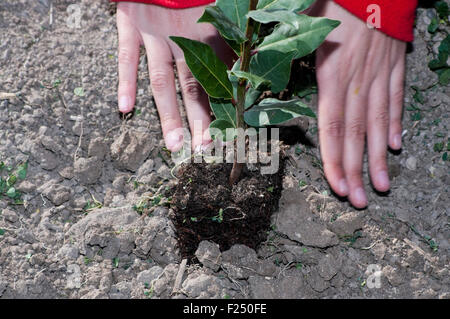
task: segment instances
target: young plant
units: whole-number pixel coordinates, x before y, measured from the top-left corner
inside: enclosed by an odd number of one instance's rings
[[[21,198],[22,194],[14,187],[18,180],[23,180],[26,178],[28,167],[28,162],[21,164],[14,169],[13,167],[7,167],[4,162],[0,162],[0,198],[5,197],[9,199],[14,204],[18,205],[22,204]]]
[[[341,22],[322,18],[311,17],[299,13],[310,7],[314,0],[243,0],[236,1],[217,0],[214,6],[208,6],[198,23],[211,23],[230,46],[238,54],[238,59],[231,70],[218,58],[210,46],[200,42],[180,37],[170,37],[184,52],[186,62],[194,76],[210,97],[210,104],[216,120],[211,123],[210,128],[223,133],[211,136],[214,140],[220,136],[225,140],[235,139],[236,134],[226,134],[227,129],[240,129],[245,130],[247,126],[260,127],[279,124],[300,116],[315,117],[315,113],[299,100],[281,101],[269,97],[256,104],[263,92],[269,90],[275,94],[284,90],[289,82],[292,61],[310,54],[324,41],[326,37]],[[237,163],[236,155],[230,178],[231,185],[237,181],[244,163]],[[260,25],[276,23],[271,34],[260,35]]]

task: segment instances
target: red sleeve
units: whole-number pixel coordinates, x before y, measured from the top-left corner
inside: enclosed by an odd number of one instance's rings
[[[379,6],[380,18],[380,28],[379,30],[390,36],[403,41],[413,41],[413,28],[415,16],[415,12],[418,2],[417,0],[360,0],[356,1],[352,0],[333,0],[337,3],[364,21],[366,21],[375,11],[370,10],[370,6],[374,4]]]
[[[415,15],[415,11],[418,0],[333,0],[337,3],[366,22],[373,12],[369,10],[369,6],[375,4],[379,6],[380,10],[380,31],[399,40],[408,41],[413,41],[413,27]],[[213,0],[111,0],[114,2],[125,1],[132,2],[136,2],[159,5],[172,8],[185,8],[204,5],[214,2]]]
[[[212,0],[111,0],[111,2],[135,2],[158,5],[166,7],[179,9],[205,5],[216,1]]]

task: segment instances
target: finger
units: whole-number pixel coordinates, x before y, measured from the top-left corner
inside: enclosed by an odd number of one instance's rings
[[[368,89],[365,85],[361,86],[363,74],[358,72],[352,79],[347,92],[345,115],[345,133],[343,151],[343,165],[346,177],[349,187],[349,198],[352,204],[358,208],[363,208],[367,206],[367,199],[362,180],[362,169],[366,130],[366,113],[368,93]]]
[[[340,196],[347,196],[349,190],[342,164],[344,134],[345,130],[344,125],[344,111],[345,95],[342,90],[338,90],[339,85],[336,80],[336,75],[327,71],[331,69],[326,67],[322,60],[322,56],[318,53],[317,60],[318,69],[317,76],[319,88],[318,119],[320,149],[325,175],[333,191]]]
[[[404,90],[405,68],[405,56],[404,49],[403,49],[401,56],[399,60],[394,67],[391,75],[389,92],[390,96],[389,101],[390,101],[389,108],[390,115],[389,130],[389,145],[393,150],[397,150],[401,149],[402,145],[402,116],[403,108]]]
[[[178,151],[183,145],[183,137],[180,133],[182,126],[182,122],[177,103],[172,54],[170,48],[164,39],[144,34],[143,38],[146,49],[149,62],[148,63],[149,67],[150,83],[152,91],[160,118],[163,133],[167,149],[173,151]]]
[[[374,186],[378,191],[383,192],[388,191],[390,186],[387,165],[386,161],[387,151],[389,120],[389,69],[387,64],[387,68],[376,78],[371,87],[368,101],[369,105],[367,115],[367,137],[368,145],[369,167],[371,179]]]
[[[139,59],[140,37],[129,18],[128,13],[128,6],[119,6],[117,14],[118,42],[119,42],[118,57],[118,73],[119,77],[118,96],[118,100],[119,110],[123,113],[127,113],[131,111],[135,105],[137,72]]]
[[[211,143],[211,138],[205,132],[208,128],[211,121],[209,101],[207,96],[200,84],[197,81],[190,71],[184,59],[176,59],[179,80],[188,119],[192,134],[192,145],[194,149],[200,145],[207,145]]]

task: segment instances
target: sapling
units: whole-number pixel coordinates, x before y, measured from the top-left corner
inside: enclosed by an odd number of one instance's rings
[[[170,37],[184,52],[186,62],[192,73],[208,94],[211,108],[216,118],[210,125],[211,132],[218,131],[222,134],[211,134],[214,140],[220,136],[223,140],[235,139],[236,134],[226,134],[231,128],[244,130],[248,127],[262,127],[279,124],[300,116],[316,117],[314,112],[298,99],[283,101],[272,98],[267,98],[259,101],[263,92],[269,90],[275,94],[284,90],[289,82],[292,61],[310,54],[324,41],[326,37],[341,22],[320,17],[311,17],[300,13],[312,5],[315,0],[217,0],[214,6],[208,6],[198,22],[212,24],[223,38],[238,55],[238,59],[230,71],[209,46],[204,43],[180,37]],[[239,179],[243,166],[235,157],[230,177],[230,184],[234,184]],[[276,24],[270,34],[261,34],[261,24]]]

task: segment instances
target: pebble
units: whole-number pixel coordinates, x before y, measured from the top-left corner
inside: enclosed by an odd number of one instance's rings
[[[406,161],[406,163],[405,164],[408,169],[413,171],[417,169],[417,160],[414,156],[410,156]]]

